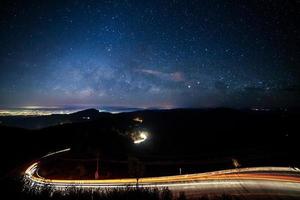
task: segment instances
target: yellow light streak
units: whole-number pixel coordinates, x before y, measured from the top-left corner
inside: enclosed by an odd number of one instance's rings
[[[271,181],[275,181],[295,183],[300,184],[299,171],[291,168],[283,167],[259,167],[255,168],[246,168],[225,170],[212,172],[192,174],[168,176],[156,177],[140,178],[138,183],[144,187],[173,186],[183,184],[183,185],[190,184],[199,183],[204,181],[227,180],[252,180]],[[132,178],[117,179],[97,180],[75,180],[53,179],[49,179],[41,177],[37,172],[38,170],[39,163],[37,162],[31,165],[26,169],[25,173],[25,177],[32,182],[36,184],[43,185],[51,185],[54,187],[87,187],[85,188],[94,187],[117,187],[136,186],[136,179]],[[296,173],[297,176],[273,174],[267,174],[267,172],[287,172]]]

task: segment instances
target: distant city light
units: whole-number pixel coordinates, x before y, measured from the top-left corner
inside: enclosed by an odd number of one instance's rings
[[[47,108],[31,107],[28,107],[24,108],[6,109],[0,109],[0,116],[43,116],[55,114],[69,114],[80,111],[80,109],[71,109]]]

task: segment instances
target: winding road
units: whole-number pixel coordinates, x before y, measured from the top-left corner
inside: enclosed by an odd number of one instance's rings
[[[271,197],[276,199],[276,197],[286,197],[300,199],[300,170],[296,168],[282,167],[255,167],[251,168],[245,168],[225,170],[212,172],[192,174],[168,176],[141,178],[139,180],[139,187],[152,187],[163,188],[168,187],[175,195],[185,191],[186,196],[191,197],[196,197],[206,194],[217,195],[219,194],[228,193],[232,195],[247,197]],[[28,181],[26,181],[32,188],[37,187],[50,186],[55,190],[59,190],[64,191],[67,187],[92,189],[111,188],[136,187],[137,180],[132,178],[120,179],[98,180],[72,180],[50,179],[42,177],[38,174],[39,162],[37,162],[29,166],[25,172],[24,178]]]

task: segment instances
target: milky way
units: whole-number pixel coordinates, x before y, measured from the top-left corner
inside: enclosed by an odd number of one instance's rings
[[[59,1],[0,1],[0,107],[37,105],[42,106],[71,105],[92,105],[171,108],[176,107],[247,107],[259,106],[278,107],[298,106],[300,101],[299,42],[299,3],[292,1],[217,1],[213,0],[201,1],[129,1],[72,1],[63,2]]]

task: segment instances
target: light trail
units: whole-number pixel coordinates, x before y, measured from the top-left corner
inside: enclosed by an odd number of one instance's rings
[[[43,158],[44,158],[55,155],[56,154],[57,154],[69,151],[71,150],[71,148],[68,148],[54,152],[51,152],[42,157]]]
[[[147,133],[149,132],[143,131],[136,133],[132,136],[134,141],[133,140],[134,144],[139,144],[143,142],[147,139],[149,134]]]
[[[284,185],[283,183],[296,184],[300,188],[300,174],[298,171],[291,168],[283,167],[259,167],[257,168],[249,168],[226,170],[213,172],[193,174],[156,177],[140,178],[139,181],[139,185],[143,187],[168,187],[172,188],[177,187],[185,187],[214,184],[215,186],[227,184],[235,184],[240,181],[258,181],[263,182],[263,181],[280,183]],[[53,186],[53,188],[82,187],[83,188],[108,188],[131,187],[136,187],[136,179],[132,178],[99,180],[74,180],[52,179],[43,178],[38,173],[39,163],[37,162],[28,167],[25,173],[25,178],[33,185],[43,186],[41,185]],[[288,172],[294,175],[283,174],[283,172]]]
[[[272,195],[300,197],[300,171],[298,168],[284,167],[253,167],[249,168],[241,168],[224,170],[202,173],[155,177],[140,178],[138,182],[138,187],[151,188],[155,187],[159,189],[168,188],[176,195],[183,191],[188,197],[197,197],[206,194],[222,194],[226,192],[230,194],[243,195]],[[66,192],[69,189],[73,189],[80,188],[80,189],[104,191],[110,189],[133,187],[137,187],[137,180],[134,178],[110,179],[98,180],[82,180],[48,179],[38,174],[40,162],[35,162],[26,169],[24,175],[24,179],[25,187],[37,192],[41,191],[45,187],[50,188],[54,191]],[[69,148],[58,151],[49,153],[42,158],[69,151],[71,149]]]

